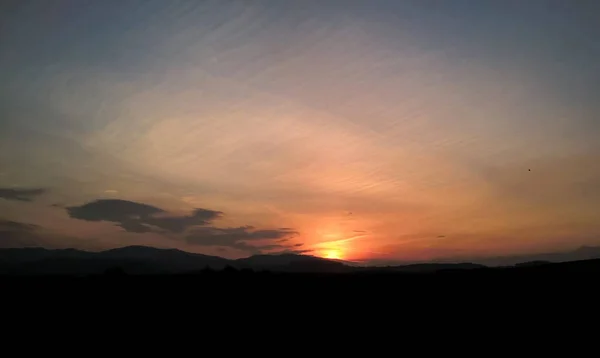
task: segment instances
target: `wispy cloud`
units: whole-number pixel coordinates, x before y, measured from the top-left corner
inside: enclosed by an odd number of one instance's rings
[[[5,188],[0,188],[0,197],[7,200],[18,201],[30,202],[39,196],[45,193],[48,190],[41,188],[25,189]]]

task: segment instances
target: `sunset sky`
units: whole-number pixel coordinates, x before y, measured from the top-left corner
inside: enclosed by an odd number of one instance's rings
[[[600,243],[600,1],[477,0],[297,0],[129,1],[117,0],[30,1],[2,1],[0,13],[0,247],[38,246],[95,250],[132,245],[163,247],[234,258],[265,252],[296,252],[349,260],[389,260],[410,261],[556,251]]]

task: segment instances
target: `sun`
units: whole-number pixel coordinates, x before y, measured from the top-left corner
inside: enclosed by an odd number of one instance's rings
[[[343,256],[341,250],[337,249],[331,249],[324,251],[322,257],[328,259],[333,259],[338,260],[342,259]]]

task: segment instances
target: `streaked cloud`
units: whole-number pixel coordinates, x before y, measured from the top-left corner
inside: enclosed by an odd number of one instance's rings
[[[46,189],[41,188],[27,189],[4,188],[0,188],[0,198],[7,200],[20,201],[28,202],[32,201],[39,196],[45,193]]]
[[[186,236],[186,240],[190,243],[196,245],[210,246],[229,247],[251,252],[256,253],[275,250],[280,251],[293,247],[297,247],[298,244],[290,245],[286,245],[282,243],[281,239],[292,237],[299,233],[291,229],[265,229],[259,230],[251,226],[244,226],[246,227],[230,228],[203,227],[195,228]],[[267,240],[273,243],[264,244],[259,242]]]

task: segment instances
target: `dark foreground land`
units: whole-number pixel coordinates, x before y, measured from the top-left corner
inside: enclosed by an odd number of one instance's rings
[[[73,314],[87,319],[88,315],[111,315],[121,321],[133,312],[152,318],[158,311],[177,312],[174,317],[186,317],[195,314],[199,323],[216,315],[241,315],[250,313],[258,315],[300,315],[303,320],[316,316],[327,320],[332,316],[353,317],[360,313],[383,319],[389,314],[418,315],[435,312],[460,316],[465,312],[484,317],[491,314],[500,315],[513,308],[522,311],[548,311],[549,318],[556,309],[584,308],[588,315],[597,306],[600,281],[600,259],[588,259],[557,263],[540,260],[506,267],[489,267],[472,263],[452,264],[423,264],[383,267],[356,267],[343,263],[303,255],[262,255],[236,260],[231,260],[173,250],[162,250],[144,247],[127,247],[96,253],[73,250],[19,249],[0,250],[0,303],[5,317],[12,315],[16,317],[33,311],[61,315]],[[579,250],[589,256],[590,250]]]
[[[303,332],[318,329],[336,333],[341,328],[361,331],[369,335],[377,334],[360,324],[410,327],[427,330],[443,328],[450,335],[465,323],[479,321],[489,325],[515,325],[523,327],[534,322],[551,321],[550,329],[559,319],[591,319],[598,306],[600,279],[600,259],[561,263],[545,263],[503,268],[452,269],[429,272],[395,272],[384,269],[334,273],[297,273],[226,269],[177,274],[154,274],[132,275],[115,268],[101,274],[85,275],[0,275],[0,293],[4,319],[30,330],[32,322],[57,327],[66,322],[80,322],[75,327],[117,327],[126,331],[128,327],[167,330],[186,324],[200,330],[207,328],[221,332],[242,331],[246,334],[258,334],[263,328],[292,327]]]
[[[112,294],[112,289],[120,295],[150,293],[154,296],[166,293],[183,293],[200,297],[227,295],[257,296],[264,294],[319,296],[351,294],[355,297],[363,295],[401,294],[405,297],[437,292],[449,295],[477,292],[481,294],[497,291],[517,289],[521,292],[530,292],[571,288],[581,291],[596,291],[600,282],[600,259],[557,263],[533,263],[507,267],[455,268],[399,270],[392,268],[357,268],[344,272],[331,273],[315,272],[283,272],[264,270],[238,269],[227,267],[221,270],[206,269],[192,272],[172,274],[129,274],[119,267],[110,268],[100,274],[58,274],[46,275],[40,274],[18,275],[6,274],[0,275],[0,289],[7,293],[21,293],[32,290],[49,297],[70,292],[106,294]]]

